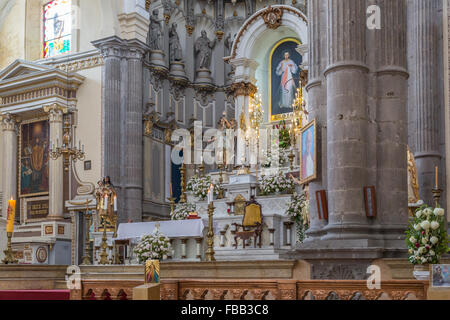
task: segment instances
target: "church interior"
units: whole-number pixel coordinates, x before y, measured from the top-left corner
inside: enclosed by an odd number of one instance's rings
[[[6,0],[0,2],[0,300],[14,299],[137,300],[450,300],[449,222],[450,148],[450,0]]]

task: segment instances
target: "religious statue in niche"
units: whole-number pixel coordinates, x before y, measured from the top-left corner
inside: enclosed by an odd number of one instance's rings
[[[148,44],[151,50],[161,50],[162,29],[160,21],[158,17],[159,13],[159,12],[156,8],[155,11],[154,9],[150,18],[150,23],[148,37]]]
[[[180,40],[177,31],[177,24],[173,23],[169,31],[169,54],[170,62],[177,61],[182,61],[182,49],[180,44]]]
[[[195,52],[199,58],[199,69],[205,69],[210,70],[211,61],[212,57],[212,51],[216,44],[216,40],[215,38],[212,42],[207,36],[206,30],[202,30],[201,32],[201,36],[199,37],[195,43]]]
[[[48,155],[49,143],[49,128],[48,121],[40,121],[21,125],[21,140],[20,163],[20,194],[29,196],[34,195],[40,195],[48,193],[49,189],[49,170],[48,163],[49,159]]]
[[[275,121],[283,119],[283,114],[293,112],[293,107],[292,107],[299,84],[299,72],[302,70],[298,67],[302,62],[302,57],[295,49],[301,43],[295,39],[285,39],[275,45],[270,55],[270,66],[269,71],[270,75],[269,79],[270,111],[270,115],[271,121]]]

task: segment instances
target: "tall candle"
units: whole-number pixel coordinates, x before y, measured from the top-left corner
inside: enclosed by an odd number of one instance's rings
[[[115,201],[113,202],[114,208],[115,213],[117,210],[117,198],[115,195],[113,200]]]
[[[435,189],[438,189],[438,166],[436,166],[435,169]]]
[[[213,200],[213,186],[211,183],[208,193],[208,204],[210,204]]]
[[[104,204],[104,209],[106,210],[108,206],[108,195],[105,195]]]
[[[8,205],[7,224],[6,229],[7,233],[12,233],[14,230],[15,211],[16,202],[17,201],[12,199],[8,201]]]
[[[172,198],[173,197],[172,184],[171,182],[170,184],[170,197]]]

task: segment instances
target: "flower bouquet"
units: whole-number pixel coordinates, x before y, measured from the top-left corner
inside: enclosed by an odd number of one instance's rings
[[[133,252],[137,255],[140,262],[144,263],[148,260],[161,260],[166,258],[171,249],[170,239],[163,234],[157,229],[155,229],[152,234],[143,236],[140,241],[138,245],[134,248]]]
[[[194,204],[189,203],[185,202],[187,203],[178,203],[175,208],[175,209],[171,215],[171,220],[186,220],[189,215],[189,213],[197,211],[196,210],[196,205]]]
[[[285,192],[292,192],[294,189],[294,182],[291,178],[287,177],[282,171],[278,171],[277,173],[270,175],[262,177],[259,180],[260,185],[260,189],[263,195],[267,195],[280,193]]]
[[[445,228],[444,213],[444,209],[438,207],[434,209],[425,205],[423,205],[415,211],[415,215],[411,221],[407,230],[406,244],[408,249],[409,256],[408,260],[415,265],[438,264],[442,255],[449,251],[448,245],[447,232]]]
[[[296,222],[298,242],[302,243],[305,238],[305,233],[309,228],[310,219],[309,216],[309,200],[306,199],[305,193],[299,194],[294,193],[292,197],[287,210],[286,213],[292,220]]]
[[[214,195],[218,195],[219,194],[220,186],[217,184],[213,184],[212,181],[211,176],[198,177],[197,175],[194,175],[188,182],[186,187],[187,191],[191,191],[194,195],[196,197],[202,201],[205,200],[208,194],[211,183],[214,187]]]

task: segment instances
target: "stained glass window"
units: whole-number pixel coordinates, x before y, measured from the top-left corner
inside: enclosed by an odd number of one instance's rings
[[[44,57],[46,58],[70,52],[71,48],[71,31],[72,27],[71,6],[71,0],[54,0],[44,5]]]

